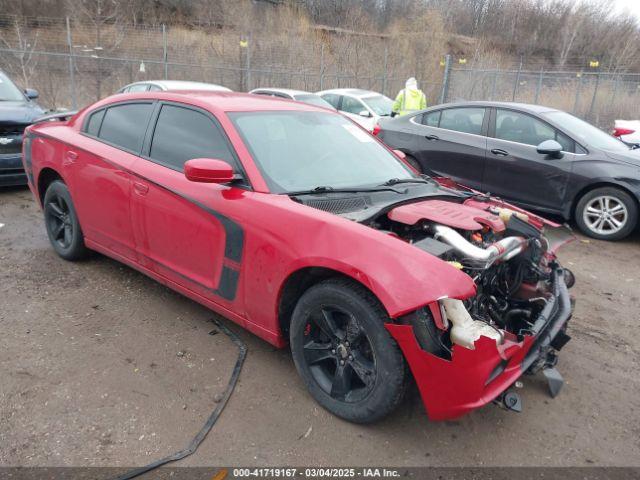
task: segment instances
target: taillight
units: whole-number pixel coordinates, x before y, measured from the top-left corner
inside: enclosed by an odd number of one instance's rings
[[[376,124],[373,128],[372,134],[375,136],[376,136],[381,132],[381,128],[379,124]]]
[[[615,127],[612,133],[613,136],[620,137],[620,136],[634,134],[635,130],[627,128],[617,127]]]

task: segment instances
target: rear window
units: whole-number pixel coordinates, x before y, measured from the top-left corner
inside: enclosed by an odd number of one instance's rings
[[[434,111],[436,112],[425,113],[422,117],[422,121],[420,122],[424,125],[434,127],[438,127],[440,120],[441,111]]]
[[[105,110],[103,109],[94,113],[90,116],[85,129],[86,133],[92,136],[98,136],[99,130],[103,119],[105,114]]]
[[[334,109],[334,107],[320,96],[312,94],[303,94],[295,96],[295,100],[305,103],[331,109]]]
[[[148,90],[149,85],[147,84],[137,84],[129,87],[127,91],[128,93],[137,92],[143,92]]]
[[[141,150],[147,126],[153,107],[151,103],[132,103],[130,104],[123,104],[110,107],[106,111],[99,133],[99,138],[114,145],[133,152],[137,154]]]
[[[339,104],[340,96],[336,94],[332,94],[328,93],[321,96],[324,100],[337,109]]]

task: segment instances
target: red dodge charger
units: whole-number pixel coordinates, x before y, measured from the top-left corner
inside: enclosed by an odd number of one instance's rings
[[[43,209],[46,229],[53,248],[64,259],[77,260],[93,250],[119,260],[230,319],[278,347],[290,346],[295,365],[311,395],[327,410],[353,422],[369,422],[382,418],[398,405],[411,378],[417,383],[430,419],[453,419],[492,401],[519,411],[520,397],[510,388],[522,374],[544,371],[555,394],[563,381],[554,367],[558,351],[569,339],[565,329],[573,308],[569,292],[574,276],[557,262],[558,226],[490,197],[417,174],[404,162],[402,152],[392,151],[348,119],[335,112],[300,103],[246,94],[193,92],[118,94],[89,106],[66,121],[37,123],[26,130],[23,161],[31,190]]]

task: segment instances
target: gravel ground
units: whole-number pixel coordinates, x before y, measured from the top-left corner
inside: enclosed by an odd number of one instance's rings
[[[40,212],[27,189],[0,189],[0,280],[0,466],[140,466],[185,446],[214,407],[214,396],[223,391],[236,358],[236,348],[223,334],[211,335],[213,313],[131,269],[98,255],[82,263],[70,263],[58,258],[48,244]],[[562,351],[559,368],[567,383],[561,394],[552,400],[541,377],[525,377],[522,395],[525,411],[517,415],[490,405],[457,421],[429,423],[415,389],[396,413],[376,425],[360,426],[347,423],[321,410],[305,391],[287,350],[279,350],[224,320],[247,343],[249,353],[237,388],[216,426],[197,452],[179,465],[202,466],[213,465],[256,466],[281,465],[500,466],[504,465],[551,466],[640,466],[640,341],[638,334],[640,295],[640,233],[615,244],[581,238],[561,251],[561,260],[575,271],[577,306],[570,330],[573,339]]]

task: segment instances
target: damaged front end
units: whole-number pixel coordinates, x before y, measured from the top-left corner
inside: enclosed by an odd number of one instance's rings
[[[570,234],[557,235],[562,228],[525,212],[485,199],[481,201],[469,199],[462,203],[439,200],[430,200],[398,206],[377,218],[373,226],[412,244],[463,271],[473,278],[477,288],[476,294],[469,299],[442,298],[385,326],[401,347],[421,393],[429,418],[436,420],[455,418],[493,401],[500,401],[509,409],[518,410],[520,401],[515,393],[506,392],[523,373],[544,372],[548,379],[552,395],[556,396],[563,381],[554,367],[558,351],[570,340],[565,330],[574,306],[568,291],[574,283],[573,273],[560,266],[555,254],[556,246],[572,238]],[[553,243],[545,233],[546,228],[556,230]]]

